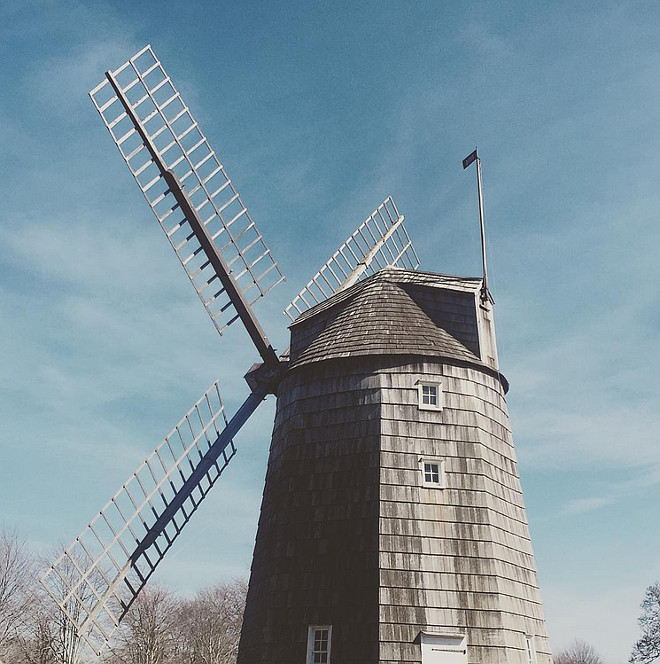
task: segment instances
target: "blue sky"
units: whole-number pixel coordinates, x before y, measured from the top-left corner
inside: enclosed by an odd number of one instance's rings
[[[336,247],[390,193],[403,213],[425,270],[478,276],[480,264],[474,172],[463,172],[459,161],[478,144],[484,167],[485,207],[502,370],[510,381],[509,404],[551,640],[556,651],[576,637],[592,642],[609,664],[626,660],[637,634],[638,606],[646,586],[660,577],[659,323],[660,159],[660,9],[653,2],[359,2],[133,3],[12,0],[3,4],[0,141],[5,167],[0,185],[4,212],[0,230],[0,401],[2,448],[0,495],[2,525],[19,529],[35,550],[46,551],[72,539],[217,376],[230,412],[245,398],[244,372],[256,358],[238,325],[219,339],[91,104],[86,92],[146,43],[151,43],[226,167],[288,279],[257,307],[260,318],[276,347],[287,346],[286,319],[279,313]],[[158,579],[186,594],[212,581],[248,572],[275,404],[265,404],[237,439],[240,452],[164,564]]]

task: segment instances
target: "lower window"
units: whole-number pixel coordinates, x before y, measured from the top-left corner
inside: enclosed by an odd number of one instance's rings
[[[446,486],[444,465],[444,459],[422,458],[419,460],[422,479],[422,486],[433,488],[443,488]]]
[[[330,660],[331,644],[332,626],[310,626],[308,631],[307,664],[329,664]]]

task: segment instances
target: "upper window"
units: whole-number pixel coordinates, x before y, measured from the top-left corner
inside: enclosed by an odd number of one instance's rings
[[[441,384],[436,382],[425,382],[420,381],[418,384],[418,404],[420,409],[429,410],[442,410],[443,404]]]
[[[332,626],[310,626],[308,633],[307,664],[329,664],[330,660],[331,638]]]

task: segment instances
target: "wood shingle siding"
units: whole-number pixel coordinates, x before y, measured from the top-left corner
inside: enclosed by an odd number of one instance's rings
[[[534,635],[538,664],[551,664],[532,550],[505,401],[506,380],[480,358],[477,314],[479,281],[386,269],[302,315],[292,326],[291,363],[278,388],[278,402],[239,655],[239,664],[305,664],[308,625],[332,625],[332,664],[421,663],[420,633],[463,630],[467,635],[469,664],[527,664],[524,634]],[[418,381],[440,384],[443,410],[420,410]],[[443,463],[445,486],[440,489],[423,481],[421,461]]]

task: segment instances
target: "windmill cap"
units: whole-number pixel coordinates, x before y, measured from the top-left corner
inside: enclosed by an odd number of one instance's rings
[[[384,269],[344,291],[337,294],[301,315],[292,325],[291,368],[328,360],[366,356],[412,355],[456,360],[485,369],[503,379],[498,372],[491,369],[481,360],[477,317],[478,295],[482,282],[478,279],[394,269]]]

